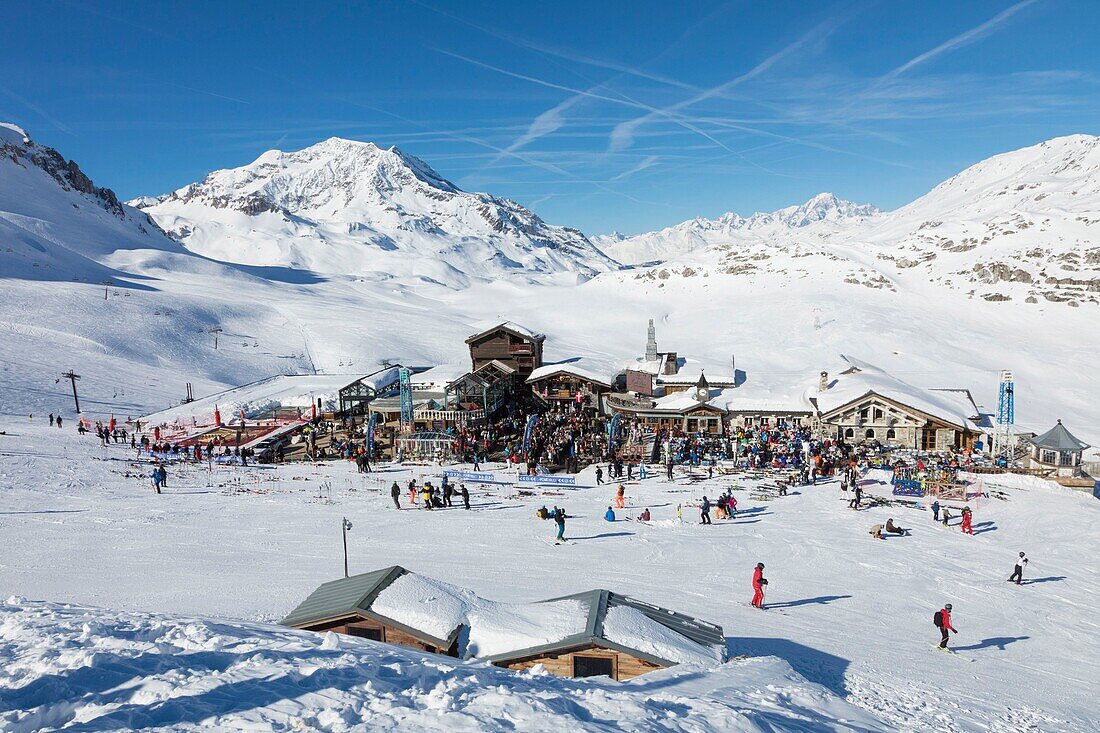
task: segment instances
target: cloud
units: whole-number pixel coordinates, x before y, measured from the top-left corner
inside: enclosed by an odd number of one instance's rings
[[[719,96],[764,73],[781,61],[813,42],[818,41],[830,34],[838,24],[838,20],[832,19],[818,25],[792,43],[766,58],[747,71],[722,84],[702,91],[673,105],[651,111],[647,114],[619,124],[614,127],[609,138],[609,151],[616,152],[628,148],[633,142],[637,130],[646,124],[660,118],[678,121],[678,112],[712,98]]]
[[[942,43],[934,48],[919,55],[887,73],[883,78],[891,79],[900,75],[917,66],[943,54],[970,44],[987,36],[996,30],[1019,11],[1033,4],[1037,0],[1022,0],[983,23]]]
[[[655,155],[651,155],[638,162],[635,166],[611,178],[612,181],[622,180],[631,176],[641,171],[656,165],[659,161],[660,157]]]

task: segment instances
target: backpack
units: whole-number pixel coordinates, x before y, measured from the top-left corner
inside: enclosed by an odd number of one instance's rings
[[[942,611],[938,611],[934,613],[934,618],[933,622],[936,627],[941,627],[942,629],[943,623],[943,616]]]

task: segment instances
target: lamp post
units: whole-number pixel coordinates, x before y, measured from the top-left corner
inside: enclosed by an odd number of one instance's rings
[[[347,532],[352,528],[352,524],[346,517],[342,517],[342,528],[343,545],[344,557],[344,566],[345,578],[349,577],[348,566],[347,539]]]

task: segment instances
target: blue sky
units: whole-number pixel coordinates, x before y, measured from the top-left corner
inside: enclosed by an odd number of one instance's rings
[[[907,202],[962,168],[990,155],[1070,133],[1100,134],[1100,4],[1091,0],[758,2],[512,2],[506,3],[384,2],[146,3],[40,0],[6,6],[0,40],[0,119],[21,123],[33,137],[74,159],[98,182],[126,197],[175,189],[216,169],[246,164],[268,148],[297,149],[333,135],[371,141],[416,154],[461,187],[514,198],[552,222],[575,226],[589,233],[647,231],[700,215],[769,210],[802,201],[821,191],[890,209]]]

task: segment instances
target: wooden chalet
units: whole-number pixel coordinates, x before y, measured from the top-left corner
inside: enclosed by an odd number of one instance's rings
[[[549,403],[569,403],[588,404],[602,412],[604,408],[604,397],[614,391],[618,375],[601,373],[570,362],[564,362],[556,364],[548,364],[534,370],[526,382],[537,396]]]
[[[458,628],[447,638],[437,638],[373,611],[371,607],[378,595],[399,578],[409,572],[399,565],[341,579],[322,584],[280,623],[285,626],[320,632],[330,631],[444,655],[458,656]]]
[[[602,589],[598,589],[530,604],[501,604],[474,598],[468,592],[395,566],[322,584],[281,622],[286,626],[320,632],[330,631],[449,656],[482,659],[504,668],[522,670],[540,664],[551,673],[566,677],[606,676],[616,680],[627,680],[642,674],[686,662],[721,663],[727,657],[722,627]],[[413,626],[441,629],[453,626],[442,639]],[[478,637],[492,639],[491,653],[479,653]],[[554,631],[541,635],[531,627],[542,624]],[[552,639],[536,646],[522,646],[534,639]],[[489,606],[495,607],[496,613],[470,613]]]
[[[489,362],[496,361],[512,368],[520,378],[521,383],[536,369],[542,365],[544,336],[511,322],[504,322],[466,338],[466,343],[469,347],[471,360],[471,371],[475,372]]]
[[[659,398],[637,397],[626,395],[612,395],[607,398],[607,403],[612,412],[630,416],[654,430],[666,428],[674,433],[704,433],[721,436],[727,415],[726,409],[710,401],[722,390],[712,390],[705,376],[700,374],[691,393],[677,392]]]
[[[688,649],[693,656],[717,662],[725,661],[725,639],[722,627],[605,590],[599,589],[545,601],[577,600],[587,608],[587,620],[584,631],[553,643],[494,655],[484,658],[495,665],[514,670],[523,670],[540,665],[549,672],[558,676],[571,678],[605,676],[618,681],[624,681],[652,671],[676,665],[680,660],[667,658],[680,655],[673,646],[664,651],[659,645],[651,644],[651,634],[665,636],[671,632],[671,638],[681,640],[677,647]],[[616,609],[624,609],[637,624],[624,636],[621,628],[613,634],[609,628],[608,617],[617,613]]]

